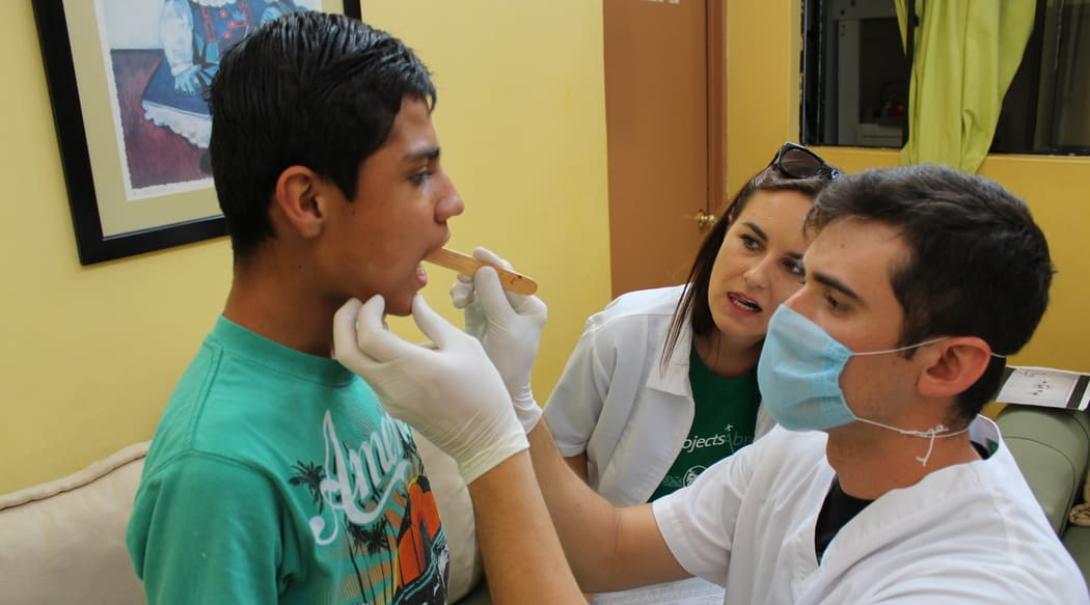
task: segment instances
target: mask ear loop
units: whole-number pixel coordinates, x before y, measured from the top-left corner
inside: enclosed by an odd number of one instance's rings
[[[936,436],[936,428],[934,427],[929,431],[930,435],[927,452],[922,456],[915,456],[916,460],[920,462],[922,467],[925,467],[932,453]]]
[[[949,337],[944,336],[940,336],[914,344],[890,349],[872,351],[856,352],[852,351],[850,356],[866,356],[881,355],[909,350],[914,349],[944,340]],[[994,352],[988,352],[993,358],[1004,359],[1008,356],[1004,354],[998,354]]]
[[[968,432],[969,428],[968,426],[958,431],[942,434],[937,433],[948,430],[945,426],[940,424],[925,432],[922,436],[929,434],[929,443],[927,451],[924,455],[915,457],[921,464],[921,466],[926,467],[928,461],[933,451],[934,444],[936,438],[945,438],[960,435]]]
[[[960,430],[952,432],[945,432],[949,429],[943,424],[937,425],[925,431],[908,430],[899,428],[862,418],[856,417],[857,421],[893,431],[903,435],[929,439],[927,452],[922,456],[916,456],[915,459],[925,468],[933,451],[935,439],[952,437],[963,434],[969,431],[968,426]]]
[[[915,459],[925,467],[933,451],[935,439],[951,437],[965,433],[969,430],[968,426],[956,432],[944,433],[949,429],[943,424],[939,424],[925,431],[905,430],[856,416],[856,420],[905,435],[929,439],[928,448],[924,456],[916,456]],[[865,356],[887,354],[916,348],[943,340],[946,337],[937,337],[917,344],[886,350],[852,353],[853,356]],[[1008,356],[991,352],[993,358],[1004,359]]]

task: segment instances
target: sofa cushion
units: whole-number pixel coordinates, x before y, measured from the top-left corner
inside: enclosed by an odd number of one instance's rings
[[[1090,449],[1090,429],[1085,412],[1014,405],[1005,408],[999,415],[997,421],[1004,439],[1031,489],[1037,498],[1054,529],[1061,535],[1066,526],[1069,513],[1085,477]]]
[[[146,603],[141,583],[135,575],[125,544],[125,533],[148,444],[140,443],[128,447],[71,476],[0,497],[0,592],[6,605],[36,605],[44,603],[81,603],[87,605],[134,605]]]
[[[125,543],[125,533],[149,443],[134,444],[68,477],[0,497],[0,594],[4,605],[38,605],[44,603],[80,603],[84,605],[146,605],[143,586],[136,576]],[[419,435],[416,440],[442,520],[450,551],[449,602],[455,603],[480,584],[482,566],[477,547],[473,511],[468,491],[454,461]],[[480,599],[487,603],[487,590],[482,586]]]

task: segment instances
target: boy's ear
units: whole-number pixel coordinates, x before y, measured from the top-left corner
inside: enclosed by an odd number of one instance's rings
[[[950,397],[959,395],[973,385],[986,371],[992,358],[990,346],[983,339],[976,337],[954,337],[936,343],[933,350],[921,353],[927,355],[925,368],[918,381],[918,388],[921,395],[932,397]]]
[[[328,193],[328,184],[310,168],[294,164],[285,169],[277,179],[273,196],[273,205],[284,221],[283,228],[292,230],[302,239],[311,239],[320,235],[327,219],[322,197]]]

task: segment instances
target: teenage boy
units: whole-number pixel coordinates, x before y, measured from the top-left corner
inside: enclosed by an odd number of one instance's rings
[[[301,12],[267,23],[224,55],[210,93],[213,124],[210,149],[216,191],[233,245],[233,280],[223,313],[180,381],[162,417],[147,458],[127,536],[128,547],[150,603],[273,604],[443,603],[445,599],[448,558],[445,534],[409,428],[386,414],[370,386],[331,359],[330,323],[337,308],[351,297],[384,296],[392,313],[406,314],[416,292],[427,282],[420,260],[449,240],[448,220],[463,212],[463,202],[441,166],[439,145],[430,115],[436,95],[426,67],[400,40],[358,21],[317,12]]]

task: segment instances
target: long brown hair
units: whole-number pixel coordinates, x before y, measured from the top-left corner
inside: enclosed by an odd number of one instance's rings
[[[714,263],[729,227],[741,213],[757,191],[798,191],[813,200],[830,182],[829,176],[822,175],[805,178],[793,178],[784,174],[774,166],[770,165],[756,174],[735,194],[718,220],[706,236],[695,258],[680,299],[675,309],[661,356],[661,367],[668,364],[686,320],[690,321],[694,339],[717,329],[712,316],[708,301],[708,289]]]

